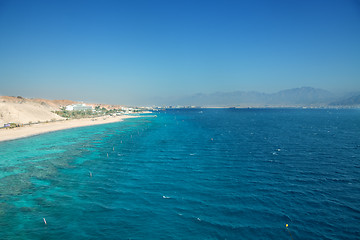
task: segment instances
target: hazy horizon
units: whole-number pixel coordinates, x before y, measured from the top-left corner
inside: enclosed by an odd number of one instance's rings
[[[274,93],[282,90],[309,86],[337,93],[360,91],[360,5],[358,1],[307,1],[273,1],[196,1],[91,1],[0,1],[0,84],[0,95],[76,100],[129,105],[146,105],[149,99],[187,96],[198,93],[208,94],[218,92],[251,91]]]

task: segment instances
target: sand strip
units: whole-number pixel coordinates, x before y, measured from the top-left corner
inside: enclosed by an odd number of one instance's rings
[[[116,122],[123,121],[123,119],[130,118],[139,117],[134,115],[124,115],[120,116],[106,116],[95,118],[89,118],[79,119],[67,120],[56,122],[43,123],[10,129],[0,129],[0,142],[3,141],[13,140],[17,139],[36,135],[45,133],[67,129],[87,126],[103,124],[111,123]]]

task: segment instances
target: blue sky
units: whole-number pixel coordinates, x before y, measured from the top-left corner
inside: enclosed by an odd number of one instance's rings
[[[136,0],[120,1],[8,1],[0,0],[0,95],[20,95],[26,97],[40,97],[52,99],[66,99],[124,104],[145,104],[153,97],[163,97],[236,90],[274,92],[289,88],[308,86],[335,91],[360,91],[360,0],[315,0],[297,1],[293,0],[215,1],[140,1]]]

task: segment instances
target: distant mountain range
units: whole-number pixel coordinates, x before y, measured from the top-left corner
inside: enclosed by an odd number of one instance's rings
[[[359,94],[343,99],[332,102],[328,105],[332,106],[353,106],[360,105],[360,94]]]
[[[342,96],[340,97],[326,90],[309,87],[302,87],[300,88],[296,88],[284,90],[274,93],[264,93],[252,91],[250,92],[243,91],[225,92],[219,92],[208,94],[203,94],[201,93],[183,97],[180,97],[166,102],[172,103],[169,105],[178,106],[176,105],[186,106],[190,105],[192,106],[215,107],[291,107],[298,107],[307,106],[311,107],[338,106],[349,106],[360,105],[360,94],[356,95],[354,94],[347,97]]]

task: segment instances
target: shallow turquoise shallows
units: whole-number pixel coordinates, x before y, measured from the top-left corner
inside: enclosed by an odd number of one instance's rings
[[[360,110],[228,109],[193,109],[189,110],[170,110],[146,116],[117,123],[72,129],[6,142],[0,143],[0,239],[211,239],[360,239]]]

